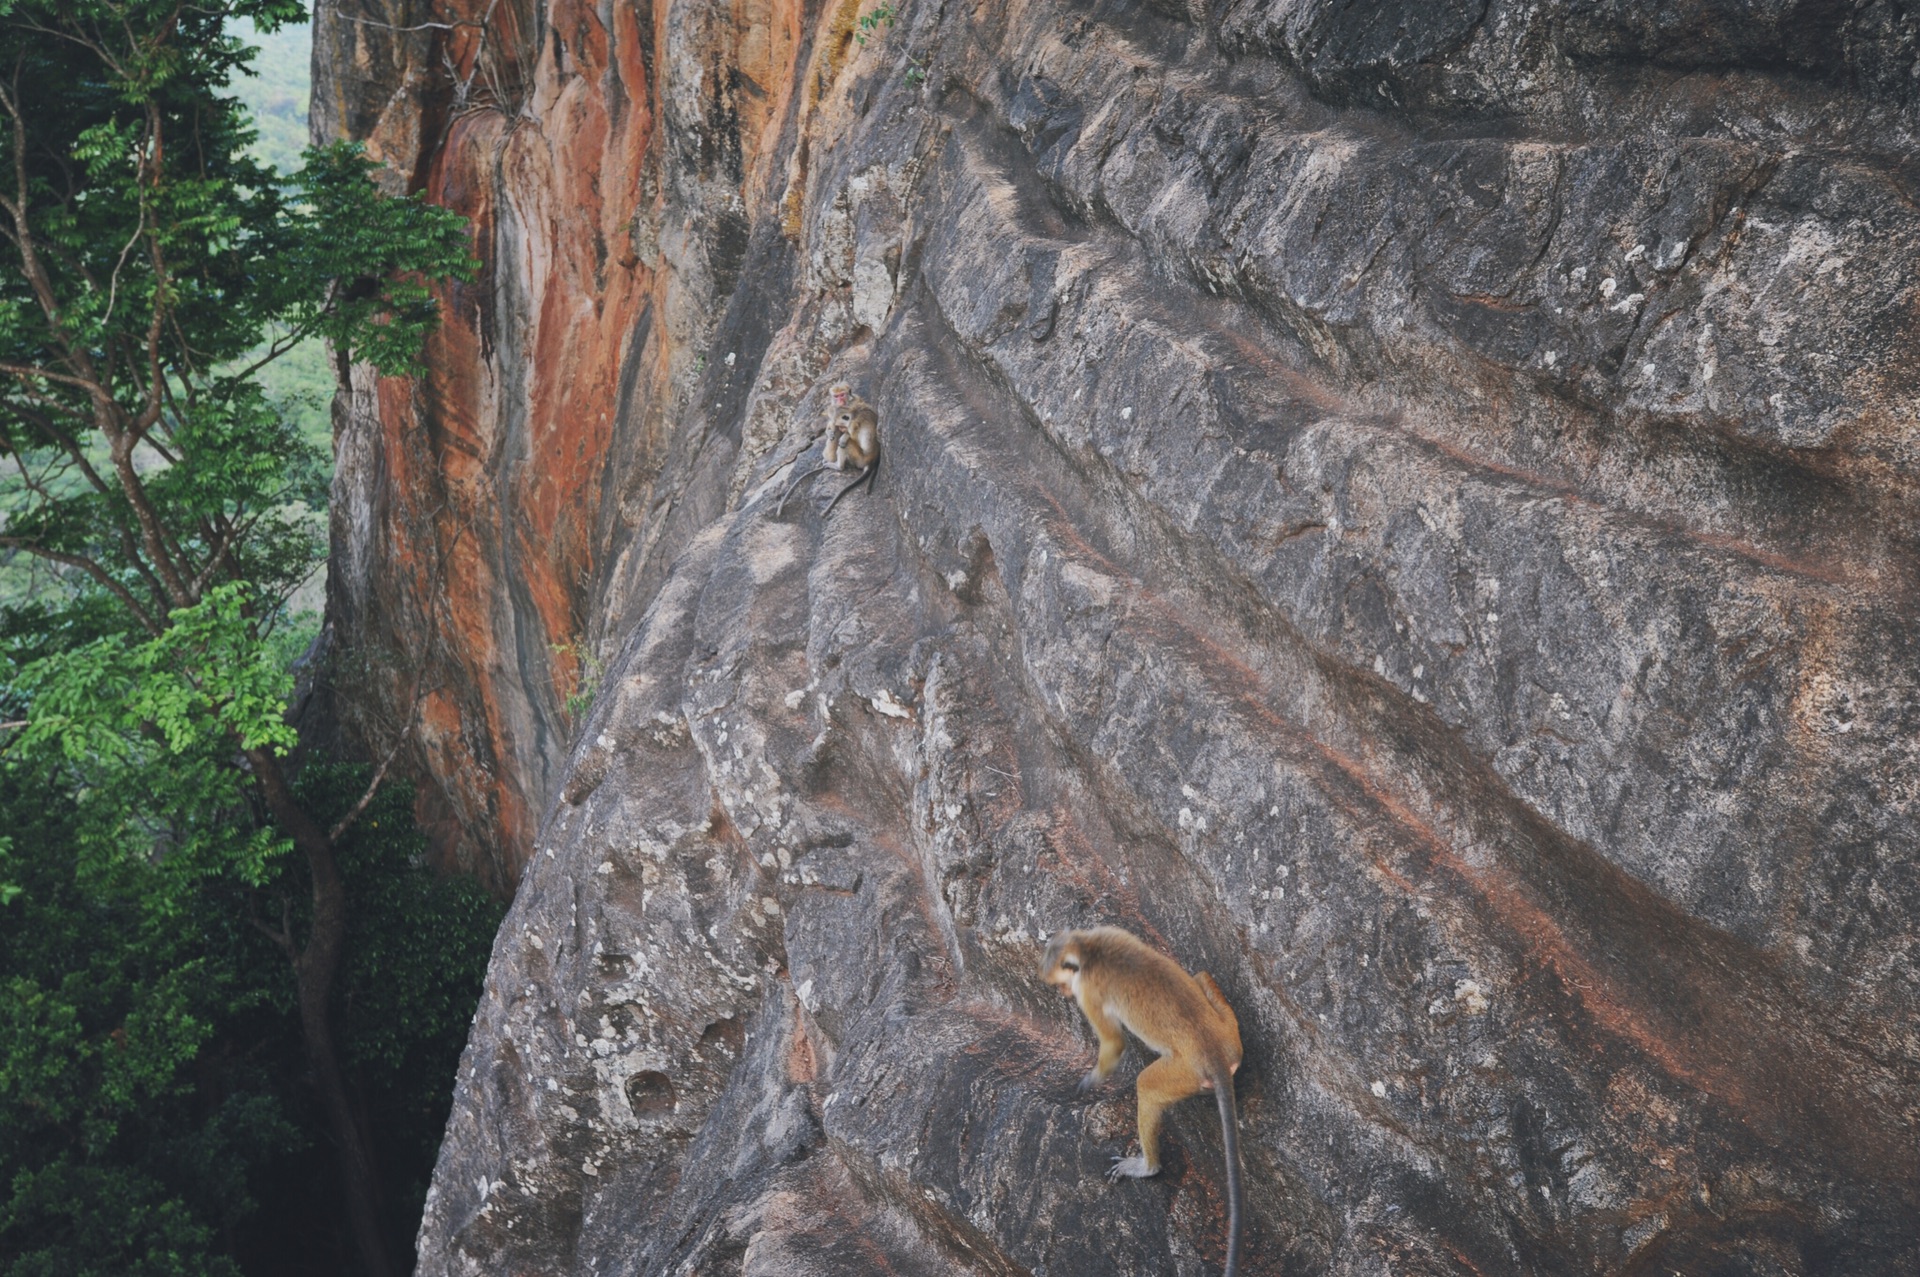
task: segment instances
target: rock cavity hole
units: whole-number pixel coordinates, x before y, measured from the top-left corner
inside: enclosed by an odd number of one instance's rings
[[[652,1069],[636,1073],[626,1081],[625,1090],[635,1116],[642,1120],[661,1117],[671,1113],[677,1104],[671,1080],[663,1073]]]

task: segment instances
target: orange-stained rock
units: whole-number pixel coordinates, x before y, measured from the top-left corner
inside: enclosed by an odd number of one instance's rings
[[[546,50],[532,49],[530,5],[471,3],[437,6],[432,19],[455,28],[401,35],[353,16],[397,26],[421,23],[411,6],[369,4],[323,8],[316,20],[316,133],[361,135],[399,183],[472,218],[481,278],[440,289],[446,322],[427,344],[427,376],[373,383],[359,370],[339,426],[340,474],[335,526],[341,559],[360,568],[340,575],[332,615],[349,648],[383,654],[370,662],[378,695],[359,702],[363,733],[386,738],[418,694],[436,708],[418,734],[423,813],[433,819],[444,852],[504,890],[518,877],[569,726],[567,699],[591,688],[595,632],[586,617],[612,523],[602,512],[616,415],[663,378],[668,366],[645,318],[656,303],[657,263],[639,260],[631,243],[655,135],[645,44],[633,6],[620,6],[610,33],[592,4],[559,4],[543,16]]]

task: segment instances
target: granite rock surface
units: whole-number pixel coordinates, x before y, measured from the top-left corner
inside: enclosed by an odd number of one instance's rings
[[[1092,1036],[1034,977],[1039,943],[1059,927],[1118,922],[1217,979],[1240,1014],[1250,1274],[1894,1274],[1920,1268],[1920,296],[1920,14],[1893,0],[899,0],[327,0],[316,22],[319,127],[367,139],[400,185],[472,214],[483,276],[455,289],[419,380],[352,375],[338,408],[333,621],[366,670],[355,702],[366,723],[414,721],[411,761],[448,858],[518,889],[495,951],[419,1242],[422,1274],[1215,1273],[1226,1247],[1220,1136],[1204,1103],[1177,1111],[1161,1178],[1108,1186],[1100,1174],[1134,1134],[1130,1074],[1080,1098]],[[825,510],[849,474],[810,477],[829,384],[842,379],[878,408],[884,437],[875,481]]]

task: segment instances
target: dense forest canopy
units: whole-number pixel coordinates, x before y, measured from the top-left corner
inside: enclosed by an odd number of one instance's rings
[[[417,1217],[449,1079],[498,909],[472,888],[434,879],[388,766],[295,765],[300,736],[288,714],[295,664],[312,634],[296,600],[322,561],[330,454],[319,403],[327,351],[403,374],[438,317],[428,282],[469,271],[466,224],[452,214],[378,192],[367,159],[351,145],[295,152],[305,106],[285,28],[306,15],[294,0],[14,0],[0,3],[0,547],[12,553],[0,615],[0,985],[0,1274],[395,1271]],[[257,64],[273,76],[255,112],[233,93]]]

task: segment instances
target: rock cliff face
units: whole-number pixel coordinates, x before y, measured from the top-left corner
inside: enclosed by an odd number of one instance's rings
[[[1116,921],[1218,978],[1241,1017],[1250,1273],[1910,1273],[1920,1266],[1920,295],[1920,18],[1894,0],[1378,0],[898,0],[891,15],[851,0],[330,0],[317,19],[321,127],[367,138],[402,182],[475,216],[484,277],[457,289],[420,381],[355,379],[340,406],[334,613],[372,718],[419,704],[415,765],[455,857],[518,887],[477,1016],[420,1241],[422,1273],[1206,1273],[1224,1254],[1224,1178],[1209,1106],[1179,1112],[1162,1178],[1108,1187],[1099,1173],[1134,1133],[1130,1076],[1079,1099],[1091,1035],[1033,976],[1040,938],[1066,925]],[[821,513],[845,475],[809,480],[778,510],[837,379],[877,405],[885,433],[876,483]]]

